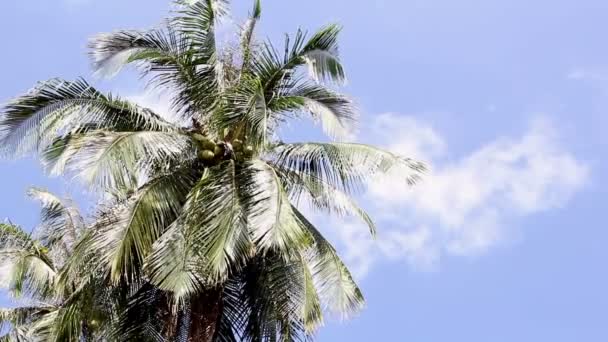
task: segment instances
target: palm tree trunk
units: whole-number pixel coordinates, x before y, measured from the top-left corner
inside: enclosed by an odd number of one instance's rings
[[[212,342],[214,339],[221,315],[222,309],[222,288],[217,288],[215,289],[209,289],[200,295],[191,300],[191,318],[189,330],[189,342]]]

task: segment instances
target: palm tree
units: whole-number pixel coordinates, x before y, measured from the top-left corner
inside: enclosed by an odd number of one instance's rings
[[[99,329],[110,325],[101,323],[107,318],[122,310],[117,305],[116,289],[100,285],[103,278],[100,273],[79,274],[77,279],[61,280],[75,246],[85,228],[84,221],[78,210],[71,201],[62,199],[44,190],[33,188],[28,193],[30,197],[39,201],[42,205],[42,223],[30,233],[9,222],[0,224],[0,265],[4,265],[6,286],[19,305],[12,308],[0,310],[0,330],[5,332],[0,341],[66,341],[77,340],[80,335],[91,341],[93,336],[108,333],[108,329]]]
[[[261,16],[261,1],[256,0],[248,20],[241,26],[239,43],[219,45],[215,36],[218,25],[226,15],[228,3],[224,0],[175,1],[175,12],[161,27],[145,31],[123,30],[95,36],[89,45],[95,71],[101,75],[114,75],[129,63],[137,66],[148,86],[169,95],[174,116],[161,115],[113,95],[102,93],[83,80],[69,81],[55,79],[44,82],[6,106],[0,124],[0,146],[7,157],[37,152],[50,174],[77,174],[92,189],[102,194],[97,216],[74,245],[71,257],[63,270],[64,278],[78,284],[83,272],[99,275],[106,287],[130,288],[126,312],[113,322],[120,340],[175,339],[179,336],[190,341],[288,341],[308,338],[323,322],[323,311],[346,316],[359,310],[364,302],[361,292],[331,244],[301,212],[303,206],[328,214],[359,217],[376,233],[372,219],[349,197],[364,188],[367,181],[389,171],[402,175],[401,181],[413,183],[424,169],[420,163],[368,145],[342,142],[356,123],[357,112],[351,100],[335,88],[347,79],[338,54],[339,25],[328,25],[309,35],[300,30],[287,38],[281,51],[271,43],[257,40],[254,33]],[[285,122],[308,117],[319,123],[332,141],[327,143],[286,143],[280,140],[278,130]]]

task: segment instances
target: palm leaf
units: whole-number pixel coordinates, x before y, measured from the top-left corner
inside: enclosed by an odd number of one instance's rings
[[[122,191],[135,188],[148,177],[158,171],[166,170],[169,166],[193,160],[196,155],[196,150],[189,136],[179,133],[141,131],[143,132],[111,132],[95,131],[72,138],[61,156],[52,162],[52,174],[74,173],[84,180],[87,185],[107,190]]]
[[[262,253],[273,252],[283,256],[297,255],[297,251],[305,248],[308,244],[305,233],[301,228],[294,213],[286,191],[280,178],[271,166],[259,160],[253,160],[249,166],[250,172],[243,175],[244,180],[243,191],[250,194],[246,201],[254,204],[248,207],[248,222],[255,245]]]
[[[165,230],[177,217],[186,198],[187,193],[194,182],[191,175],[186,172],[169,174],[152,180],[140,188],[129,198],[123,202],[119,202],[116,206],[103,213],[95,225],[93,235],[79,245],[78,249],[90,249],[96,251],[98,263],[110,271],[111,279],[116,282],[123,278],[136,279],[144,260],[152,250],[152,246]]]
[[[425,168],[422,164],[414,161],[368,145],[349,143],[296,143],[294,144],[281,144],[274,148],[269,157],[276,166],[301,174],[313,177],[336,188],[341,191],[352,193],[362,189],[367,181],[372,179],[380,174],[384,174],[390,171],[398,171],[406,183],[411,184],[416,182]]]
[[[322,301],[327,308],[343,317],[347,317],[361,310],[364,305],[364,299],[360,290],[354,281],[351,274],[339,257],[336,251],[331,245],[313,225],[298,211],[294,207],[294,211],[297,214],[301,224],[306,228],[315,241],[315,245],[306,256],[308,264],[311,269],[314,280]]]
[[[0,120],[0,142],[4,154],[20,155],[36,149],[43,150],[56,138],[75,132],[81,132],[95,128],[116,131],[136,131],[143,130],[166,131],[174,130],[173,125],[165,121],[148,109],[137,106],[110,95],[104,95],[92,87],[82,79],[72,82],[55,79],[41,83],[28,93],[9,102],[3,109],[3,115]]]
[[[353,198],[338,189],[334,186],[323,181],[313,175],[295,172],[289,169],[285,169],[277,166],[271,163],[288,190],[291,199],[294,203],[298,204],[302,203],[303,197],[310,206],[325,213],[336,215],[339,217],[356,217],[363,221],[369,228],[371,234],[375,237],[377,229],[375,224],[369,215],[361,208],[357,204]]]
[[[154,246],[154,251],[148,261],[148,268],[152,281],[161,288],[173,292],[179,300],[206,286],[214,286],[225,281],[233,268],[238,268],[250,257],[253,246],[247,228],[246,204],[238,181],[241,177],[242,168],[231,160],[209,169],[190,193],[181,216]]]
[[[112,33],[99,35],[92,39],[89,45],[95,69],[100,74],[112,75],[118,72],[126,64],[134,63],[139,66],[144,76],[150,76],[149,85],[167,92],[172,96],[171,107],[177,116],[182,119],[189,118],[193,116],[198,117],[216,101],[215,97],[216,77],[214,65],[211,59],[214,55],[214,51],[204,53],[206,57],[200,55],[204,49],[195,46],[189,34],[178,27],[168,26],[162,29],[155,29],[147,31],[141,31],[125,30]],[[198,51],[198,57],[193,51]]]
[[[241,184],[246,169],[232,161],[228,161],[215,168],[210,169],[209,176],[203,179],[191,193],[190,202],[183,211],[188,214],[186,223],[192,232],[192,242],[201,258],[205,261],[207,271],[205,275],[211,284],[218,284],[224,281],[232,268],[243,264],[249,257],[253,247],[248,233],[247,216],[247,207],[253,198],[245,196],[253,189],[248,189],[246,184]]]
[[[59,244],[62,246],[65,258],[69,254],[80,233],[84,228],[84,220],[75,206],[45,190],[37,188],[30,188],[27,193],[29,197],[40,202],[42,206],[41,215],[41,224],[36,233],[40,240],[53,251],[55,246]]]
[[[309,293],[311,298],[307,298],[305,277],[302,264],[298,258],[287,260],[279,256],[268,255],[256,258],[247,269],[243,277],[243,296],[248,299],[249,306],[247,323],[241,334],[244,341],[304,341],[308,336],[306,329],[306,321],[311,324],[310,318],[320,317],[320,312],[313,313],[314,303],[314,292]]]
[[[344,71],[340,63],[338,55],[337,39],[340,29],[337,25],[329,25],[316,32],[310,39],[306,40],[306,35],[302,30],[298,30],[293,39],[288,36],[285,42],[285,52],[282,57],[274,46],[270,43],[266,43],[262,49],[256,54],[252,61],[252,72],[262,81],[268,100],[274,94],[281,93],[285,88],[285,82],[290,83],[299,67],[307,66],[311,78],[317,81],[328,79],[341,83],[345,81]]]
[[[356,109],[352,102],[349,98],[330,89],[322,85],[300,80],[295,80],[286,84],[283,91],[276,96],[268,103],[268,107],[277,115],[283,113],[287,115],[294,112],[310,113],[315,121],[320,122],[326,134],[331,137],[340,139],[347,138],[354,130],[358,114]]]
[[[261,0],[254,0],[253,8],[248,19],[242,28],[240,36],[241,42],[242,60],[243,58],[241,69],[245,70],[249,67],[254,39],[254,32],[257,25],[261,17]]]

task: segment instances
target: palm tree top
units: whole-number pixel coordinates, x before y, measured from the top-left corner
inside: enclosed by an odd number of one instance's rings
[[[247,21],[241,25],[238,42],[221,46],[216,38],[217,23],[228,14],[228,1],[217,0],[175,1],[175,11],[160,27],[147,30],[120,30],[95,36],[88,45],[95,74],[112,77],[128,65],[136,65],[148,87],[169,94],[173,120],[117,96],[101,92],[82,79],[71,81],[54,79],[42,82],[4,107],[0,121],[0,153],[9,158],[36,152],[51,175],[74,174],[103,196],[93,223],[67,243],[73,250],[61,278],[64,282],[84,270],[106,275],[109,287],[124,283],[150,284],[140,288],[144,297],[157,290],[167,294],[174,312],[184,311],[214,321],[211,335],[217,340],[290,340],[309,335],[323,323],[323,311],[332,311],[344,316],[357,312],[363,306],[362,294],[334,248],[301,212],[302,205],[327,214],[360,218],[375,233],[374,221],[349,197],[364,189],[369,180],[388,172],[400,175],[402,182],[415,183],[425,167],[416,161],[367,145],[342,141],[356,124],[358,113],[351,99],[336,89],[347,80],[338,49],[339,24],[326,25],[310,35],[299,29],[278,48],[269,41],[259,41],[254,33],[263,13],[260,0],[255,1]],[[283,143],[276,132],[283,123],[294,118],[309,118],[317,122],[332,141],[328,143]],[[206,312],[196,303],[215,296],[221,299],[214,312]],[[188,335],[191,340],[211,333],[193,324]],[[144,332],[128,331],[131,337]],[[157,328],[166,333],[167,326]]]

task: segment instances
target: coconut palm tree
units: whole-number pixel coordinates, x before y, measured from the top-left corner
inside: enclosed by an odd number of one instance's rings
[[[306,339],[322,324],[324,311],[346,316],[359,310],[365,300],[336,251],[300,210],[307,208],[332,215],[359,217],[375,232],[373,221],[350,197],[365,187],[367,181],[389,171],[402,175],[402,182],[413,183],[424,169],[420,163],[368,145],[344,142],[356,123],[357,113],[352,101],[335,89],[347,79],[338,52],[339,25],[328,25],[309,35],[300,30],[286,38],[281,50],[269,42],[257,40],[254,33],[262,14],[260,0],[256,0],[248,19],[240,28],[239,42],[219,44],[215,31],[228,12],[226,0],[175,1],[175,13],[159,27],[147,31],[123,30],[99,35],[90,40],[91,56],[96,74],[112,76],[128,65],[135,65],[150,88],[161,91],[171,98],[172,117],[132,103],[114,95],[102,93],[84,80],[68,81],[55,79],[39,83],[34,89],[6,105],[0,124],[0,146],[7,157],[36,152],[51,175],[73,174],[102,195],[99,212],[77,242],[63,271],[65,282],[74,281],[84,272],[102,275],[108,287],[134,287],[127,297],[128,304],[118,321],[120,340],[169,339],[183,338],[189,341],[286,341]],[[280,140],[279,128],[287,122],[308,117],[320,124],[332,142],[324,143],[287,143]]]
[[[111,317],[113,313],[119,311],[108,295],[115,289],[104,286],[98,286],[103,278],[101,274],[80,274],[78,279],[71,279],[66,282],[59,281],[78,240],[85,228],[84,221],[78,210],[71,201],[62,199],[44,190],[34,188],[27,193],[42,204],[41,224],[30,233],[9,222],[0,224],[0,264],[3,270],[4,283],[18,304],[16,307],[0,310],[0,330],[7,332],[0,339],[2,341],[55,341],[76,340],[81,336],[92,340],[93,335],[108,332],[100,329],[104,317]]]
[[[79,263],[75,249],[89,228],[73,202],[60,198],[42,189],[32,188],[27,194],[42,204],[42,223],[30,233],[9,222],[0,224],[0,263],[3,279],[2,285],[9,290],[17,305],[12,308],[0,309],[0,330],[5,334],[0,337],[0,341],[15,342],[60,341],[123,341],[127,340],[148,341],[170,340],[183,336],[183,332],[165,332],[166,339],[158,338],[163,328],[169,326],[166,322],[170,316],[167,294],[154,288],[149,282],[112,283],[105,272],[91,268],[73,272],[71,265]],[[89,257],[98,258],[97,251],[91,251]]]

